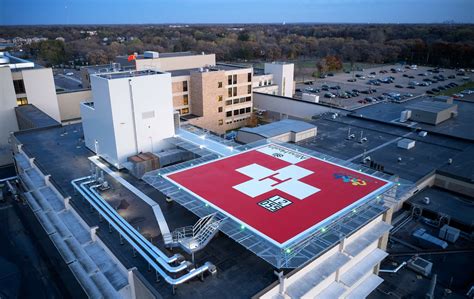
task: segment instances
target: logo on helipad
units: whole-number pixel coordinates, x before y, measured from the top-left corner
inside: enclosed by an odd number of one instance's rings
[[[250,180],[234,186],[233,188],[253,198],[259,196],[275,189],[286,193],[298,199],[302,200],[320,191],[320,189],[300,181],[301,179],[314,173],[314,172],[293,164],[277,170],[272,170],[258,164],[255,163],[236,169],[236,171],[249,177]]]

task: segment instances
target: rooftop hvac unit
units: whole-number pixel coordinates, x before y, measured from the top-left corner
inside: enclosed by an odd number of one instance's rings
[[[416,272],[421,274],[425,276],[429,276],[431,273],[433,264],[429,261],[419,257],[415,257],[408,261],[407,266],[409,268]]]
[[[407,149],[407,150],[412,148],[415,147],[415,141],[413,140],[404,138],[398,141],[397,146],[400,148]]]
[[[428,247],[432,247],[434,245],[443,249],[446,249],[448,246],[447,242],[435,237],[432,235],[426,232],[426,230],[422,228],[418,228],[413,234],[413,236],[419,240],[420,242]]]
[[[449,226],[445,224],[440,229],[438,237],[449,242],[454,243],[456,242],[459,237],[460,233],[460,230],[456,228]]]
[[[401,112],[400,121],[400,122],[404,122],[403,123],[407,121],[411,116],[411,110],[404,110]]]
[[[145,51],[144,54],[144,58],[159,58],[159,52],[151,51]]]
[[[425,131],[420,131],[418,135],[421,137],[426,137],[427,136],[427,132]]]

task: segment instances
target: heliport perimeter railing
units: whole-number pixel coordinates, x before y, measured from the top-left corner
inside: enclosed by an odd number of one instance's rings
[[[394,184],[391,188],[366,199],[351,210],[339,216],[333,220],[322,224],[301,238],[289,244],[284,248],[279,247],[248,229],[241,223],[230,218],[221,226],[220,230],[234,240],[277,268],[296,268],[314,259],[338,243],[343,238],[348,236],[374,219],[387,210],[385,200],[395,201],[397,197],[396,191],[399,184]],[[215,155],[211,155],[156,170],[145,174],[142,179],[167,196],[200,217],[216,212],[223,217],[222,213],[164,178],[163,175],[207,162],[219,158]],[[356,171],[372,175],[393,182],[395,178],[379,172],[364,167],[291,144],[284,143],[284,146],[308,155],[341,165]],[[253,143],[234,148],[236,153],[267,144],[266,139]]]

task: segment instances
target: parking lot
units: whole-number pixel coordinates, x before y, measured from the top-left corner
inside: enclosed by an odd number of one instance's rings
[[[396,65],[383,66],[345,73],[330,74],[324,78],[319,78],[308,84],[310,82],[296,84],[296,97],[301,98],[303,93],[309,93],[318,95],[320,102],[347,109],[356,109],[373,103],[385,101],[403,101],[424,94],[436,94],[450,88],[458,86],[473,80],[474,73],[466,71],[461,71],[450,69],[440,69],[420,66],[415,67]]]

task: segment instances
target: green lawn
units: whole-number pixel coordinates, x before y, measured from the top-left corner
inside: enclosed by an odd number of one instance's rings
[[[470,81],[466,83],[440,92],[439,91],[438,95],[444,95],[451,96],[452,94],[459,93],[464,90],[466,89],[470,89],[474,88],[474,81]]]

